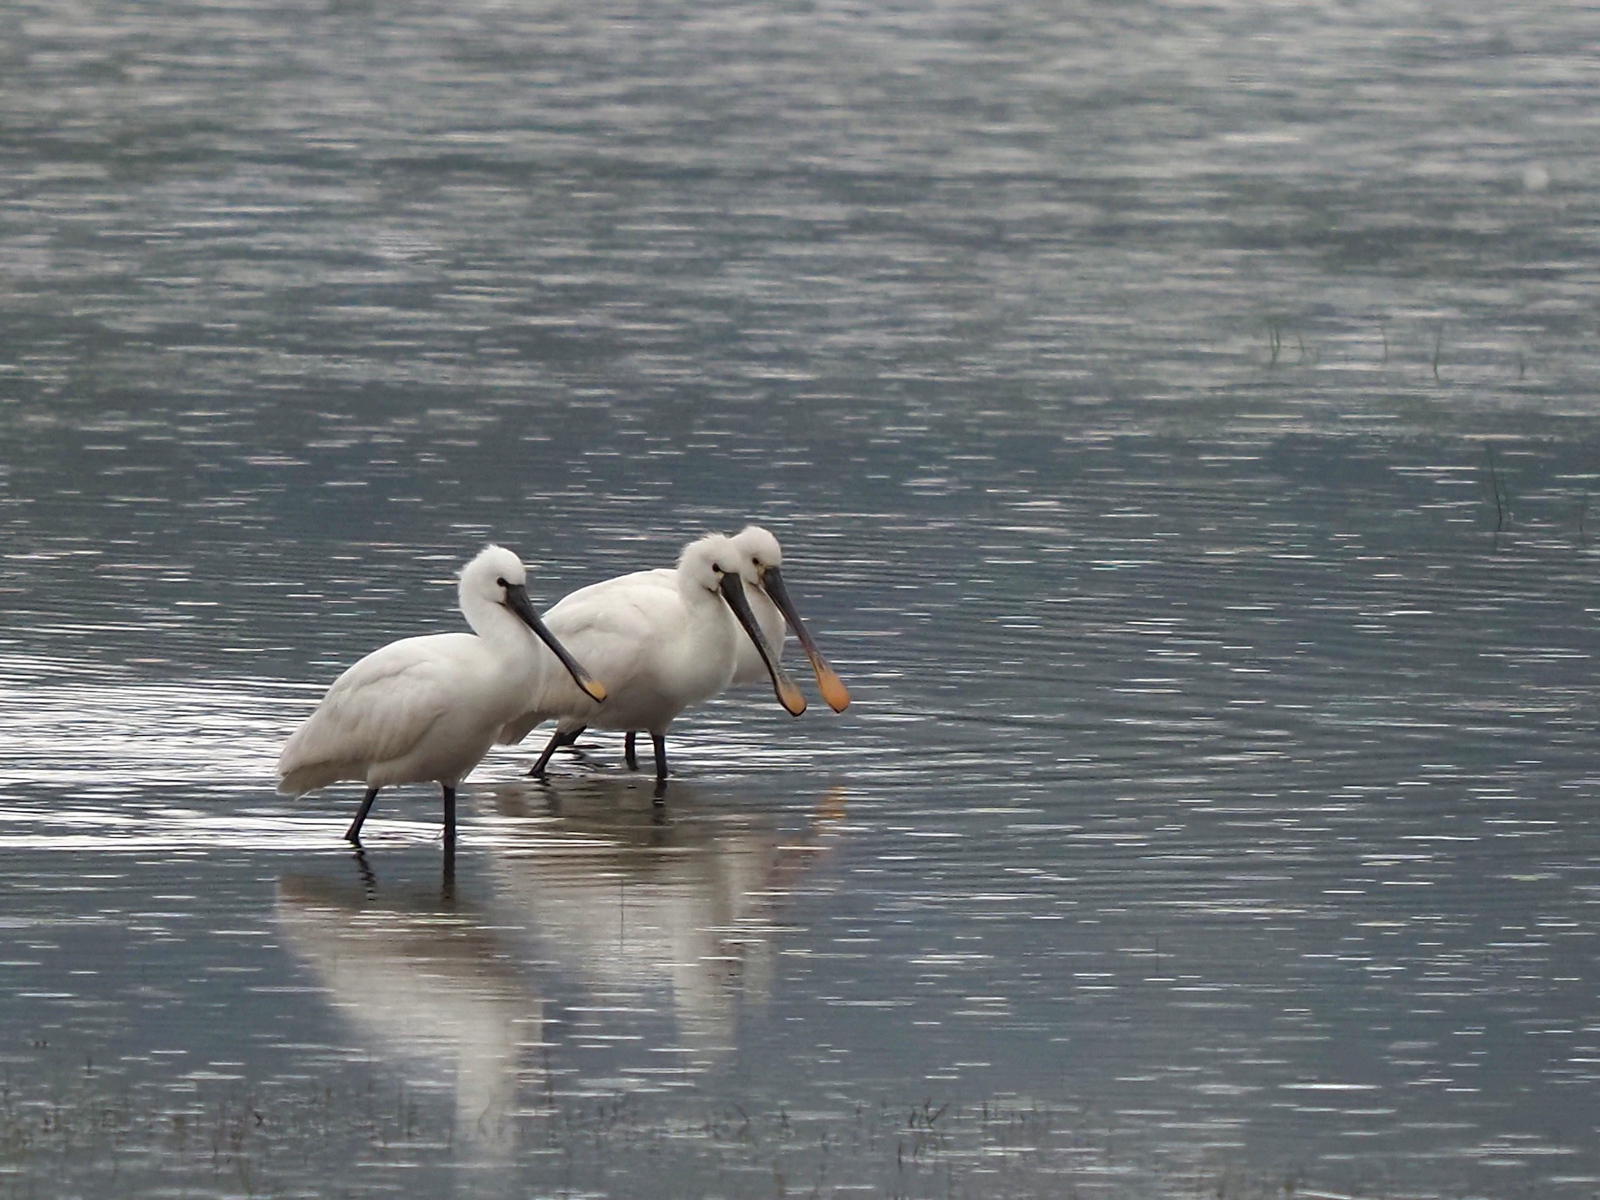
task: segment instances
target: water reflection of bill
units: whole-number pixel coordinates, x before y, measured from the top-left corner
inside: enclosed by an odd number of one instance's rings
[[[826,832],[843,812],[842,790],[835,789],[819,800],[806,833],[790,834],[724,798],[675,780],[668,805],[656,805],[649,787],[634,779],[601,778],[573,779],[495,796],[496,809],[509,821],[493,852],[493,885],[508,922],[524,925],[536,938],[541,954],[591,993],[611,999],[602,1009],[621,1022],[630,1014],[669,1013],[683,1048],[702,1058],[720,1057],[733,1048],[740,1006],[760,1006],[768,998],[773,974],[775,921],[797,883],[831,842]]]
[[[513,970],[505,950],[476,912],[457,906],[448,892],[385,893],[378,887],[291,875],[279,881],[275,918],[285,945],[328,991],[330,1003],[344,1014],[365,1046],[402,1064],[420,1083],[454,1086],[457,1134],[481,1152],[495,1156],[510,1148],[512,1115],[520,1076],[529,1070],[527,1049],[541,1041],[543,1003]]]

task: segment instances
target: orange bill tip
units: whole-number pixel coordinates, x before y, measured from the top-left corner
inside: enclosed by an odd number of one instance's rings
[[[842,712],[850,703],[850,695],[841,678],[830,668],[824,664],[816,669],[816,675],[819,689],[824,700],[835,712]]]
[[[785,709],[793,716],[799,716],[806,710],[807,704],[805,698],[796,684],[790,679],[784,677],[778,689],[778,698]]]

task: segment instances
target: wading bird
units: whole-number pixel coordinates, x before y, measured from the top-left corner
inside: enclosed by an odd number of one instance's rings
[[[375,650],[345,671],[284,747],[278,763],[279,792],[298,795],[343,779],[363,780],[369,789],[345,837],[359,846],[361,828],[381,787],[410,782],[438,782],[443,792],[445,850],[453,854],[455,839],[455,788],[488,752],[502,726],[525,709],[529,687],[559,675],[572,691],[601,702],[607,690],[587,673],[540,619],[527,595],[525,567],[513,552],[491,544],[466,565],[460,573],[459,606],[473,632],[409,637]]]
[[[652,736],[658,785],[669,777],[664,735],[681,710],[719,694],[733,677],[740,637],[749,638],[784,708],[794,716],[804,711],[806,701],[778,662],[750,608],[741,578],[740,555],[729,537],[715,533],[686,545],[668,588],[646,571],[593,584],[569,594],[547,612],[549,629],[608,682],[609,696],[598,704],[559,677],[539,681],[522,716],[508,722],[500,740],[518,743],[543,720],[559,718],[557,730],[529,773],[541,777],[551,754],[587,726],[624,731],[645,730]]]
[[[752,613],[774,655],[781,660],[786,638],[786,626],[793,630],[811,664],[823,699],[836,712],[845,710],[850,701],[849,691],[824,656],[805,626],[787,590],[782,574],[782,548],[775,535],[763,527],[750,525],[730,538]],[[736,664],[729,686],[744,686],[768,678],[767,666],[752,638],[735,632]],[[640,586],[649,583],[671,590],[677,587],[677,574],[674,568],[660,568],[626,575],[593,586],[600,589],[619,585]],[[637,770],[636,731],[628,730],[623,745],[628,768]],[[559,739],[550,749],[572,744],[585,730],[581,727],[559,734]]]
[[[769,643],[780,657],[785,639],[785,623],[793,631],[812,667],[823,699],[836,712],[843,711],[851,701],[843,682],[825,658],[803,622],[786,588],[782,573],[782,550],[777,538],[764,527],[750,525],[730,539],[740,557],[741,570],[752,609]],[[764,666],[750,643],[742,642],[731,685],[737,686],[755,682],[764,676]]]

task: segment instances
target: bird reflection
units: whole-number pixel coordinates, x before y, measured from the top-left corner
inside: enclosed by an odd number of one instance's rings
[[[612,996],[611,1009],[669,1007],[681,1042],[696,1053],[715,1057],[732,1047],[740,1007],[764,1004],[773,976],[775,919],[789,895],[830,843],[828,828],[842,814],[843,792],[835,788],[819,802],[808,831],[798,835],[741,810],[726,798],[677,781],[670,809],[655,804],[652,790],[644,781],[593,776],[494,794],[499,815],[518,819],[494,841],[493,885],[510,921],[525,925],[540,942],[541,952],[593,993]],[[616,1003],[636,995],[637,1005]]]
[[[319,877],[288,875],[279,880],[275,916],[284,943],[328,991],[331,1003],[347,1017],[362,1041],[383,1056],[402,1061],[428,1083],[454,1076],[457,1134],[483,1152],[495,1156],[510,1150],[511,1122],[524,1048],[542,1041],[543,1004],[510,968],[506,951],[475,914],[456,905],[448,873],[439,893],[381,890],[367,862],[358,856],[359,879],[346,884]]]

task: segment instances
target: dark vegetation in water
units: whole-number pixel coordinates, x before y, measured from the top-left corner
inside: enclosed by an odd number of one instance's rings
[[[1105,1195],[1252,1197],[1292,1195],[1303,1186],[1297,1175],[1265,1172],[1231,1161],[1225,1152],[1190,1164],[1140,1162],[1119,1156],[1115,1131],[1101,1112],[1043,1107],[1013,1098],[970,1104],[933,1100],[848,1108],[833,1112],[746,1111],[739,1103],[707,1103],[695,1118],[686,1105],[659,1106],[636,1094],[574,1098],[522,1110],[503,1127],[460,1138],[447,1111],[395,1080],[273,1087],[198,1089],[187,1103],[136,1095],[88,1073],[73,1081],[21,1090],[9,1082],[0,1087],[0,1198],[178,1195],[277,1197],[454,1193],[448,1174],[459,1170],[483,1171],[552,1196],[759,1196],[1018,1197]]]
[[[306,1084],[297,1089],[195,1091],[186,1103],[166,1092],[154,1097],[119,1088],[88,1072],[75,1081],[20,1089],[9,1082],[0,1088],[0,1197],[126,1196],[158,1193],[254,1196],[345,1195],[357,1192],[321,1190],[329,1164],[363,1162],[394,1165],[426,1148],[448,1149],[451,1136],[447,1113],[427,1121],[424,1107],[403,1087],[370,1085],[363,1090]]]

